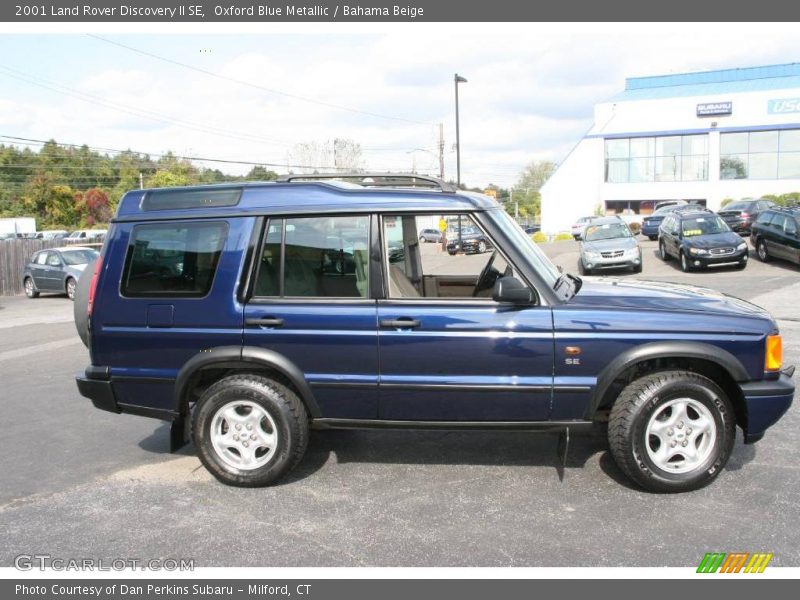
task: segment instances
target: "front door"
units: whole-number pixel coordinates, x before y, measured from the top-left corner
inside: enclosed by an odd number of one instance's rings
[[[260,254],[252,298],[245,307],[244,346],[265,348],[286,358],[301,370],[312,390],[321,418],[373,419],[377,417],[378,389],[378,355],[376,321],[376,301],[370,298],[368,252],[370,237],[370,217],[365,215],[270,219]]]
[[[551,310],[547,307],[500,304],[490,298],[494,282],[498,277],[517,274],[500,249],[468,254],[461,252],[451,255],[438,245],[419,245],[418,229],[430,216],[387,215],[382,218],[382,240],[387,297],[378,304],[380,359],[380,418],[385,420],[434,421],[544,421],[550,416],[553,380],[553,334]],[[467,216],[452,215],[448,217],[448,239],[465,238],[484,232]]]

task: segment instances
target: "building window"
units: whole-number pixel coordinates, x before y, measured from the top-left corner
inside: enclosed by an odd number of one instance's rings
[[[708,179],[708,136],[704,134],[694,135],[605,139],[605,182],[612,183],[664,182],[683,181],[699,181]]]
[[[796,130],[782,130],[724,133],[720,135],[720,179],[777,179],[800,178],[800,129]]]

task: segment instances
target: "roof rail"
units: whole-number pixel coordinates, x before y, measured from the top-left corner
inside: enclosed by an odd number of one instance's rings
[[[399,173],[382,172],[378,173],[337,173],[280,175],[276,181],[285,183],[298,182],[309,182],[321,180],[339,180],[368,187],[409,188],[437,189],[442,192],[454,193],[458,190],[452,185],[440,179],[431,176],[407,173]]]

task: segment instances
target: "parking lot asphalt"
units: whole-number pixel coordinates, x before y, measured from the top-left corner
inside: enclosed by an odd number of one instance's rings
[[[775,553],[772,565],[800,566],[800,411],[797,404],[756,446],[743,446],[740,435],[726,471],[712,486],[696,492],[669,496],[644,493],[628,484],[610,457],[602,430],[573,440],[562,482],[557,466],[556,437],[552,434],[314,431],[306,458],[288,479],[269,489],[239,489],[223,486],[206,474],[190,445],[177,454],[168,454],[168,426],[157,420],[99,412],[77,393],[72,377],[88,363],[88,353],[77,339],[71,320],[72,303],[65,298],[45,297],[35,300],[0,297],[0,399],[4,413],[4,435],[0,437],[0,566],[10,566],[17,554],[45,553],[64,558],[193,558],[197,566],[696,566],[705,552],[761,551]],[[653,254],[655,244],[645,241],[645,269],[640,278],[700,284],[742,297],[768,308],[778,318],[784,337],[786,364],[800,364],[800,326],[797,299],[800,295],[800,269],[790,264],[752,262],[744,272],[728,269],[684,274],[673,264],[662,264]],[[559,242],[543,246],[556,263],[573,272],[577,261],[577,243]]]

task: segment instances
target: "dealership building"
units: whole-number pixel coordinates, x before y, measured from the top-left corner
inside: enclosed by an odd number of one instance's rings
[[[596,214],[649,215],[660,200],[685,200],[701,203],[716,211],[724,198],[738,199],[800,191],[800,63],[680,74],[628,78],[624,91],[608,101],[595,105],[593,125],[542,188],[542,230],[548,233],[567,231],[576,218]]]

